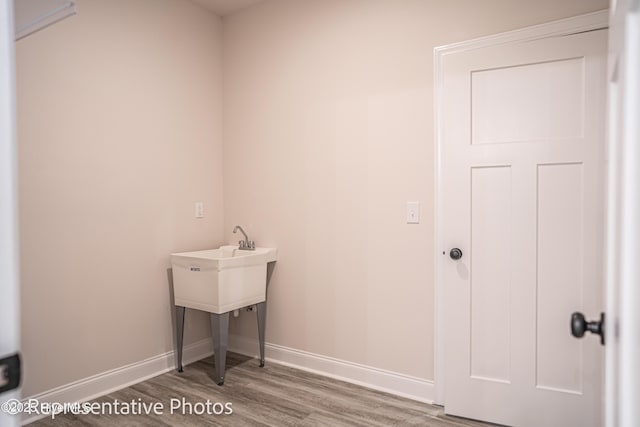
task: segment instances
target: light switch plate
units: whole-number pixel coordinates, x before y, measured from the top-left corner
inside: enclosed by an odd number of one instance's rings
[[[407,224],[418,224],[420,219],[420,203],[418,202],[407,202],[407,207],[406,214],[407,218],[406,220]]]
[[[203,202],[195,202],[195,217],[198,218],[204,218],[204,206]]]

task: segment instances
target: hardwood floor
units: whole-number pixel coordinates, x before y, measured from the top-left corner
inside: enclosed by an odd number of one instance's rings
[[[482,427],[488,424],[443,415],[441,408],[384,393],[299,370],[268,362],[264,368],[259,368],[257,360],[234,353],[228,353],[225,383],[221,388],[213,380],[213,357],[185,366],[184,373],[170,372],[102,397],[91,403],[112,410],[112,415],[77,414],[56,415],[55,419],[45,418],[32,423],[31,427],[98,426],[330,426],[413,426],[436,427]],[[126,409],[140,413],[146,410],[154,404],[160,415],[123,415]],[[233,409],[231,414],[223,414],[229,408]]]

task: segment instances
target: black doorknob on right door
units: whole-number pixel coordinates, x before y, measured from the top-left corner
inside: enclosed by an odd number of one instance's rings
[[[574,312],[571,317],[571,332],[574,337],[578,338],[582,338],[587,331],[600,336],[601,345],[605,345],[605,314],[601,312],[600,321],[586,321],[584,315],[579,312]]]
[[[461,249],[457,248],[453,248],[450,252],[450,258],[454,260],[458,260],[462,258],[463,253],[462,253]]]

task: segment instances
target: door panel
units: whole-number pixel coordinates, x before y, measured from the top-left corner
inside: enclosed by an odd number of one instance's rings
[[[568,317],[567,313],[571,313],[582,292],[583,252],[583,165],[575,162],[574,164],[538,165],[537,266],[536,345],[536,387],[578,393],[582,393],[582,356],[581,341],[567,339],[567,328],[557,327],[566,323]]]
[[[510,357],[510,319],[507,312],[511,290],[511,264],[504,259],[505,253],[509,252],[512,231],[511,216],[511,168],[502,166],[472,168],[471,173],[471,243],[472,265],[470,283],[471,352],[470,357],[471,377],[507,383],[510,381],[509,365]]]
[[[535,140],[549,140],[581,137],[583,130],[583,76],[584,62],[582,58],[572,58],[493,69],[473,71],[471,75],[472,129],[472,144],[528,141]],[[563,96],[557,97],[560,92]]]
[[[464,255],[459,261],[449,260],[444,270],[446,363],[445,412],[452,414],[516,426],[600,426],[600,396],[601,349],[598,340],[576,341],[569,333],[568,317],[575,311],[598,313],[602,310],[602,258],[605,72],[607,32],[603,30],[571,35],[510,43],[453,53],[443,58],[442,131],[442,180],[444,224],[444,243],[462,248]]]

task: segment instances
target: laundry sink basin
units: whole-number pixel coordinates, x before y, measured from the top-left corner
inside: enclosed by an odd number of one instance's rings
[[[267,263],[276,261],[277,255],[277,249],[259,247],[254,250],[241,250],[236,246],[221,246],[221,248],[171,254],[175,305],[220,314],[244,307],[266,301]]]

